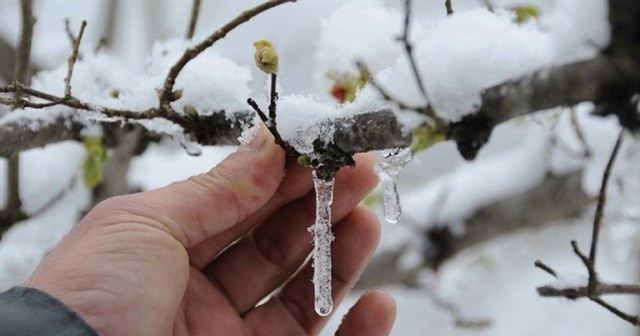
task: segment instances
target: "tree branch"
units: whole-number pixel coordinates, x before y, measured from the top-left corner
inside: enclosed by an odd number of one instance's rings
[[[194,35],[199,15],[201,4],[201,0],[193,0],[192,9],[189,24],[186,35],[186,39],[192,39]]]
[[[580,258],[588,272],[588,285],[585,287],[557,289],[551,286],[539,287],[537,290],[540,295],[545,297],[554,296],[561,296],[570,299],[575,299],[579,297],[588,297],[591,301],[595,302],[621,318],[635,325],[640,325],[640,318],[625,313],[612,306],[599,297],[603,294],[610,294],[614,293],[623,294],[640,294],[640,285],[605,284],[601,282],[596,271],[596,260],[599,235],[604,207],[606,203],[606,192],[612,166],[617,156],[624,134],[624,129],[619,134],[607,164],[604,171],[596,211],[594,217],[591,241],[591,246],[589,256],[585,255],[580,249],[576,241],[571,241],[571,245],[575,254]],[[535,265],[557,278],[557,272],[540,261],[536,261]]]
[[[589,291],[587,286],[575,288],[556,288],[552,286],[537,287],[537,291],[540,296],[547,297],[562,297],[573,300],[579,298],[588,297],[590,296]],[[620,284],[600,283],[600,295],[613,294],[627,294],[640,295],[640,285],[624,284]]]
[[[70,23],[69,19],[65,19],[65,25],[67,28],[68,33],[72,42],[72,51],[68,59],[67,74],[64,80],[65,84],[65,98],[71,97],[71,81],[74,67],[78,57],[81,40],[84,33],[85,28],[87,24],[86,21],[82,21],[77,38],[70,30]]]

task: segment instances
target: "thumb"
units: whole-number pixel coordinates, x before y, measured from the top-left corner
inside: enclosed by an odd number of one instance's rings
[[[281,181],[284,171],[285,155],[281,148],[276,144],[266,128],[262,125],[257,125],[253,138],[207,173],[191,177],[185,181],[177,182],[163,188],[141,193],[112,198],[100,204],[94,212],[96,216],[87,216],[87,222],[96,221],[114,223],[135,222],[152,226],[167,232],[188,248],[235,225],[264,205],[273,195]]]
[[[396,315],[396,305],[394,300],[390,295],[383,291],[379,290],[374,290],[364,294],[349,311],[345,316],[341,324],[336,333],[336,336],[345,335],[385,336],[390,334]]]

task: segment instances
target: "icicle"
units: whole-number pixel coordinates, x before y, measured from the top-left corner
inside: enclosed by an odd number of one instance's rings
[[[313,278],[315,298],[315,310],[319,316],[326,316],[331,313],[333,307],[331,281],[332,277],[331,250],[331,244],[334,238],[331,231],[331,206],[333,199],[334,179],[327,181],[317,177],[315,170],[313,176],[314,185],[316,196],[316,215],[315,224],[308,229],[312,233],[314,246],[313,253],[313,263],[314,273]]]
[[[402,170],[404,166],[412,160],[412,155],[410,147],[386,150],[382,152],[386,159],[384,162],[379,162],[374,169],[383,187],[383,203],[385,218],[388,223],[396,223],[400,218],[402,214],[397,188],[398,175]]]

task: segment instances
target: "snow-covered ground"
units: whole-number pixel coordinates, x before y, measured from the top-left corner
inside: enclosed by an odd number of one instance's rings
[[[355,73],[354,60],[363,60],[393,95],[411,104],[422,103],[400,44],[393,40],[402,30],[402,1],[301,1],[274,9],[238,28],[187,67],[177,84],[185,88],[181,108],[188,100],[204,110],[223,107],[232,110],[249,95],[264,97],[264,76],[253,67],[253,40],[268,38],[276,45],[280,56],[281,117],[297,115],[298,125],[315,121],[340,112],[330,98],[328,72]],[[549,275],[532,266],[538,258],[557,268],[585,275],[584,268],[572,252],[569,242],[575,238],[585,248],[589,243],[594,206],[590,206],[581,216],[502,236],[461,252],[443,265],[437,274],[425,271],[417,276],[421,287],[409,288],[399,284],[385,287],[398,301],[398,317],[392,335],[637,335],[637,330],[592,302],[538,297],[535,288],[554,281]],[[589,116],[591,105],[585,102],[574,109],[592,154],[590,158],[577,158],[551,143],[552,134],[578,153],[584,146],[575,133],[568,110],[558,109],[531,117],[517,119],[496,128],[490,141],[473,163],[463,162],[452,143],[441,143],[417,155],[401,174],[398,187],[405,216],[397,224],[385,224],[380,204],[374,206],[383,220],[382,252],[417,239],[411,226],[427,227],[437,222],[451,225],[455,232],[464,232],[463,220],[480,208],[532,189],[549,174],[583,170],[582,188],[590,197],[597,194],[605,165],[619,130],[616,120]],[[595,56],[597,45],[607,45],[606,1],[535,1],[543,16],[519,26],[508,11],[489,12],[481,7],[481,1],[453,0],[456,15],[446,18],[443,1],[416,1],[411,35],[420,69],[434,105],[444,118],[454,120],[471,111],[481,89],[543,67]],[[155,91],[171,62],[189,42],[181,41],[191,6],[184,2],[121,2],[113,50],[93,56],[88,51],[74,72],[74,93],[86,100],[108,106],[140,109],[155,105]],[[41,213],[7,231],[0,242],[0,291],[22,282],[51,248],[72,228],[91,193],[82,185],[79,169],[85,154],[80,144],[67,142],[21,153],[21,194],[27,213]],[[628,134],[613,170],[598,259],[598,272],[605,281],[626,283],[640,282],[640,143]],[[108,2],[36,2],[36,36],[34,40],[34,60],[42,69],[53,69],[35,76],[34,85],[46,91],[62,92],[69,46],[62,19],[70,16],[75,27],[83,18],[89,21],[84,49],[90,51],[103,33],[104,11]],[[130,184],[146,191],[205,171],[233,151],[232,147],[203,148],[201,157],[188,156],[175,140],[165,139],[134,160],[129,175]],[[257,1],[204,1],[195,42]],[[0,2],[0,34],[11,42],[17,41],[19,22],[18,1],[8,0]],[[467,320],[490,319],[491,325],[483,330],[456,328],[451,313],[437,304],[434,297],[453,306]],[[612,296],[611,302],[628,313],[640,314],[639,297]],[[386,104],[365,91],[349,112]],[[340,317],[357,297],[355,293],[334,314]],[[0,205],[5,202],[5,181],[0,178]],[[500,8],[508,8],[518,1],[492,1]],[[299,110],[311,103],[313,116],[304,117]],[[122,93],[119,101],[108,97],[114,86]],[[340,318],[333,318],[325,335],[336,329]],[[282,130],[295,135],[296,121]],[[6,162],[0,159],[0,176],[5,176]],[[146,20],[144,15],[161,15],[164,19]],[[169,39],[153,47],[149,39]],[[61,199],[40,211],[62,193]]]

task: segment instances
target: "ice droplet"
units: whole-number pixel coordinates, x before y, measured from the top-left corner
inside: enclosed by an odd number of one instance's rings
[[[402,214],[397,188],[398,175],[406,165],[412,160],[413,156],[409,147],[404,148],[399,148],[384,150],[383,153],[385,161],[377,163],[374,169],[383,187],[383,208],[386,221],[390,223],[397,223]]]
[[[316,195],[316,213],[315,224],[309,229],[312,233],[314,246],[313,251],[313,263],[314,273],[313,277],[315,301],[314,307],[317,314],[321,316],[326,316],[331,313],[333,306],[331,281],[332,277],[331,250],[331,244],[334,238],[331,229],[331,206],[333,199],[334,179],[326,181],[318,177],[314,170],[313,175],[314,187]]]

